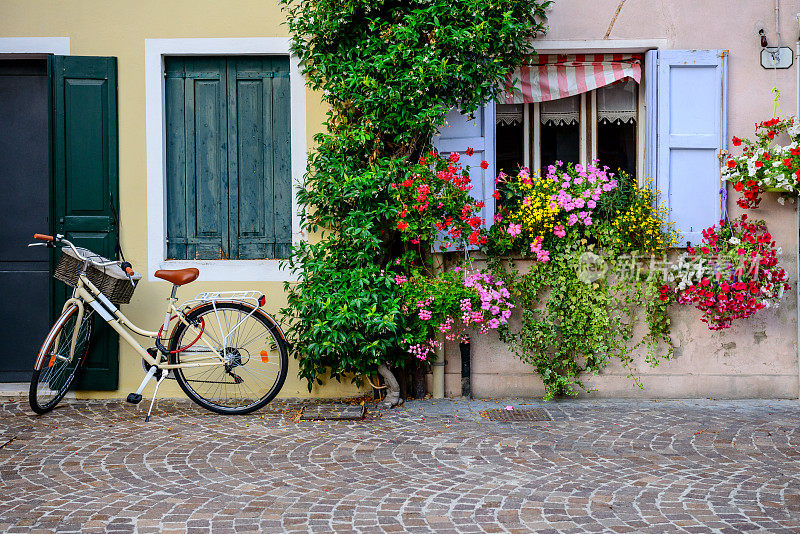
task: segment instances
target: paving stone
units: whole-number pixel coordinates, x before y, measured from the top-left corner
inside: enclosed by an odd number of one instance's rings
[[[363,421],[294,421],[301,408],[316,404],[282,399],[249,416],[228,417],[210,413],[186,401],[159,401],[151,423],[144,424],[142,410],[114,401],[72,401],[43,416],[34,416],[22,401],[0,402],[0,435],[6,444],[0,451],[0,526],[2,532],[428,532],[789,532],[800,531],[800,408],[796,401],[605,401],[575,400],[544,403],[529,400],[409,402],[400,408],[382,412],[371,404]],[[493,422],[485,414],[510,405],[518,412],[547,413],[550,421]]]

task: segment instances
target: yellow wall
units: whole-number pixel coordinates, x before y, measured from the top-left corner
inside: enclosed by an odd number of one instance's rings
[[[127,258],[140,273],[147,269],[147,244],[145,116],[145,75],[144,64],[145,38],[209,38],[288,37],[288,30],[283,24],[284,16],[275,0],[164,0],[154,1],[88,0],[54,1],[36,0],[0,0],[0,37],[70,37],[70,55],[114,56],[118,58],[119,143],[121,242]],[[123,312],[138,325],[155,330],[163,317],[164,304],[170,288],[167,282],[148,282],[145,277],[138,287],[131,304],[122,307]],[[282,282],[244,282],[208,283],[196,282],[179,291],[179,295],[187,299],[198,292],[207,290],[256,289],[265,292],[269,301],[265,308],[274,314],[286,303]],[[120,389],[116,392],[79,393],[80,396],[102,397],[123,396],[136,389],[143,375],[139,357],[128,345],[122,345],[120,356]],[[321,129],[325,111],[319,98],[309,91],[306,100],[306,127],[308,140]],[[280,396],[309,396],[306,383],[297,378],[297,361],[290,358],[289,374]],[[357,394],[354,386],[333,381],[315,390],[311,394],[337,397]],[[183,396],[176,384],[170,381],[164,383],[163,396]]]

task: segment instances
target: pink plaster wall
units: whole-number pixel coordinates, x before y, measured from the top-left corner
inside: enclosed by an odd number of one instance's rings
[[[622,6],[609,36],[609,40],[666,38],[665,49],[729,49],[728,134],[743,137],[752,136],[754,122],[772,117],[772,86],[781,89],[783,115],[795,113],[797,62],[788,70],[769,71],[760,67],[757,30],[763,26],[772,46],[777,42],[775,26],[775,0],[569,0],[556,0],[549,14],[549,32],[544,40],[603,40],[618,6]],[[654,397],[781,398],[798,397],[797,327],[797,301],[792,290],[779,310],[765,310],[725,331],[711,333],[699,319],[699,313],[692,308],[676,307],[672,309],[672,338],[677,347],[675,359],[651,369],[639,355],[636,366],[644,388],[639,390],[619,364],[612,364],[599,376],[589,377],[588,384],[598,390],[584,394],[593,397]],[[529,366],[517,359],[495,335],[473,337],[472,381],[474,394],[479,397],[541,395],[544,388]],[[793,282],[797,280],[796,252],[798,236],[794,204],[780,206],[773,195],[766,195],[760,207],[753,215],[766,220],[784,254],[783,262]],[[781,0],[780,26],[783,45],[795,48],[798,37],[798,24],[794,14],[800,12],[800,2]],[[446,394],[460,396],[460,358],[457,344],[446,346]],[[735,203],[736,194],[731,191],[729,206],[732,216],[739,213]]]

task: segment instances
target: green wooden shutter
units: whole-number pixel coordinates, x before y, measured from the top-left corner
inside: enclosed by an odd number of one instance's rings
[[[289,115],[289,72],[288,59],[277,57],[236,57],[228,59],[229,139],[230,210],[229,217],[232,254],[241,259],[286,258],[291,251],[291,197]]]
[[[228,193],[227,110],[225,58],[218,57],[202,58],[168,58],[166,64],[167,194],[167,215],[168,257],[180,259],[215,259],[230,258],[228,227]]]
[[[166,58],[166,100],[168,257],[182,259],[256,259],[289,257],[291,247],[291,180],[289,70],[288,58],[275,57],[242,56],[226,58]],[[220,209],[211,209],[214,201]]]
[[[118,200],[118,147],[116,58],[102,57],[53,56],[50,62],[51,68],[52,112],[51,126],[53,189],[53,206],[57,232],[64,234],[77,245],[87,248],[106,257],[114,258],[117,235],[110,203]],[[102,321],[95,319],[95,334],[92,347],[85,369],[76,385],[77,389],[92,390],[116,390],[118,386],[118,338],[115,332]],[[60,282],[54,282],[54,314],[60,314],[64,302],[71,294],[71,289]]]

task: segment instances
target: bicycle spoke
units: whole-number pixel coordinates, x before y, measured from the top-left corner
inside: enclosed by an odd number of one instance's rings
[[[257,309],[237,303],[217,303],[216,306],[208,306],[191,319],[195,320],[202,317],[206,325],[204,333],[206,339],[203,345],[178,354],[178,363],[200,357],[211,350],[216,350],[223,358],[223,365],[208,367],[187,367],[175,370],[188,394],[203,404],[221,410],[241,412],[262,404],[277,392],[285,377],[286,363],[285,349],[281,351],[282,341],[276,338],[269,319],[255,313]],[[185,341],[180,339],[175,342],[180,346]],[[180,335],[187,335],[185,328]]]

